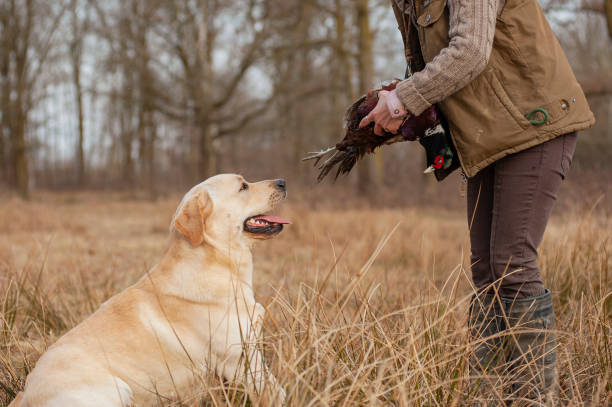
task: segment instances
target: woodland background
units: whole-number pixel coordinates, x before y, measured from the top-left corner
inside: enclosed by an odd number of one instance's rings
[[[329,183],[319,188],[295,188],[315,185],[315,170],[299,160],[306,152],[326,147],[342,137],[342,114],[350,102],[370,88],[404,74],[402,44],[388,0],[0,0],[0,193],[29,197],[32,192],[47,190],[121,190],[151,198],[181,190],[218,172],[238,172],[250,179],[284,176],[292,190],[301,190],[318,197],[329,195]],[[612,6],[609,0],[541,0],[542,5],[573,66],[597,118],[597,124],[581,136],[574,167],[575,193],[584,197],[608,192],[612,178],[612,35],[610,17]],[[348,179],[336,184],[350,193],[394,203],[446,201],[439,196],[458,196],[456,182],[448,181],[438,189],[431,176],[422,175],[424,156],[418,144],[399,143],[366,160]]]

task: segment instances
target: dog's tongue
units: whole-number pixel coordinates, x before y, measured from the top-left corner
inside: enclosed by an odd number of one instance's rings
[[[283,219],[279,217],[268,215],[264,215],[262,216],[258,216],[258,219],[261,219],[270,223],[287,224],[291,224],[291,222],[287,220]]]

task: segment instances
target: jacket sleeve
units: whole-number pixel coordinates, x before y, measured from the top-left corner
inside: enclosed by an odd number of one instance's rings
[[[441,51],[433,60],[426,64],[423,70],[415,73],[409,78],[399,83],[397,87],[398,96],[406,108],[414,115],[419,115],[430,106],[446,98],[464,87],[483,71],[488,63],[492,48],[498,11],[504,4],[505,0],[448,0],[449,14],[449,45]]]

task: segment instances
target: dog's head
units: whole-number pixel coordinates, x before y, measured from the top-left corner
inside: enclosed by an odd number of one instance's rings
[[[210,178],[194,187],[186,194],[178,207],[171,224],[171,230],[175,229],[194,246],[199,246],[208,238],[217,242],[239,243],[244,239],[266,239],[276,235],[283,229],[283,224],[291,223],[278,217],[265,214],[271,210],[286,197],[286,185],[284,180],[267,180],[249,184],[242,176],[233,174],[222,174]]]

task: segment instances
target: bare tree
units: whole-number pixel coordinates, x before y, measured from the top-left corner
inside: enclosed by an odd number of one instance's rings
[[[609,32],[610,39],[612,39],[612,0],[605,0],[605,5],[604,10],[606,17],[608,29],[608,34]]]
[[[357,53],[358,57],[358,62],[359,92],[362,94],[366,93],[373,85],[373,40],[370,25],[369,12],[369,0],[356,0],[355,6],[358,31],[358,49]],[[370,165],[370,160],[364,160],[358,167],[358,189],[362,194],[366,194],[370,188],[372,183]]]
[[[155,78],[150,66],[151,62],[151,53],[148,37],[150,26],[154,19],[154,15],[157,9],[153,3],[142,0],[134,0],[132,4],[132,17],[134,21],[133,34],[133,47],[136,57],[134,64],[138,96],[137,97],[137,133],[138,137],[140,169],[142,183],[151,198],[155,198],[157,194],[155,183],[155,154],[157,134],[157,125],[155,121],[154,100],[156,96],[156,92],[154,84]]]
[[[2,26],[2,48],[3,53],[1,74],[2,78],[2,119],[3,133],[7,134],[10,142],[10,151],[11,182],[16,188],[22,198],[29,198],[28,145],[26,135],[30,119],[29,115],[33,107],[35,94],[42,69],[45,65],[52,44],[52,40],[65,10],[64,4],[51,4],[35,0],[26,0],[20,1],[8,0],[3,2],[0,7]]]
[[[0,178],[26,197],[32,177],[39,181],[53,180],[54,187],[66,186],[76,180],[82,186],[128,187],[147,191],[152,198],[166,185],[187,184],[218,172],[237,169],[262,175],[277,170],[301,183],[309,183],[311,172],[299,160],[305,152],[341,138],[344,109],[359,95],[375,85],[374,79],[393,76],[402,70],[400,34],[394,30],[393,15],[385,0],[106,0],[64,0],[60,3],[40,0],[0,1]],[[541,0],[587,95],[598,122],[583,141],[607,157],[607,137],[612,58],[606,20],[610,0]],[[383,150],[388,165],[384,169],[382,155],[361,164],[355,182],[362,195],[375,193],[373,187],[383,184],[383,170],[399,175],[418,166],[403,159],[405,151],[389,148]],[[394,62],[383,67],[374,58],[388,58]],[[411,182],[410,188],[417,188],[421,182]],[[65,104],[66,89],[72,92]]]
[[[75,93],[75,101],[77,109],[78,134],[75,152],[77,185],[82,186],[85,184],[85,164],[84,141],[84,125],[83,102],[83,88],[81,78],[82,50],[83,46],[83,37],[87,28],[87,19],[81,20],[78,15],[80,2],[77,0],[71,0],[70,4],[72,36],[69,46],[72,71],[72,77]]]
[[[333,51],[331,64],[333,81],[331,89],[334,109],[334,116],[336,116],[336,125],[331,126],[332,135],[331,140],[334,141],[338,139],[341,134],[342,123],[340,119],[347,108],[356,98],[353,82],[353,74],[354,70],[351,62],[352,60],[353,52],[350,47],[351,41],[350,34],[350,30],[347,30],[346,23],[349,16],[346,15],[347,5],[345,0],[334,0],[331,12],[334,19],[334,26],[335,30],[333,40]]]
[[[8,5],[4,4],[0,9],[0,43],[0,70],[0,112],[1,116],[0,127],[0,181],[6,181],[8,177],[9,166],[7,164],[9,159],[7,150],[10,133],[9,108],[10,110],[10,93],[11,89],[9,81],[10,60],[9,53],[9,46],[11,34],[8,32],[12,30]]]

